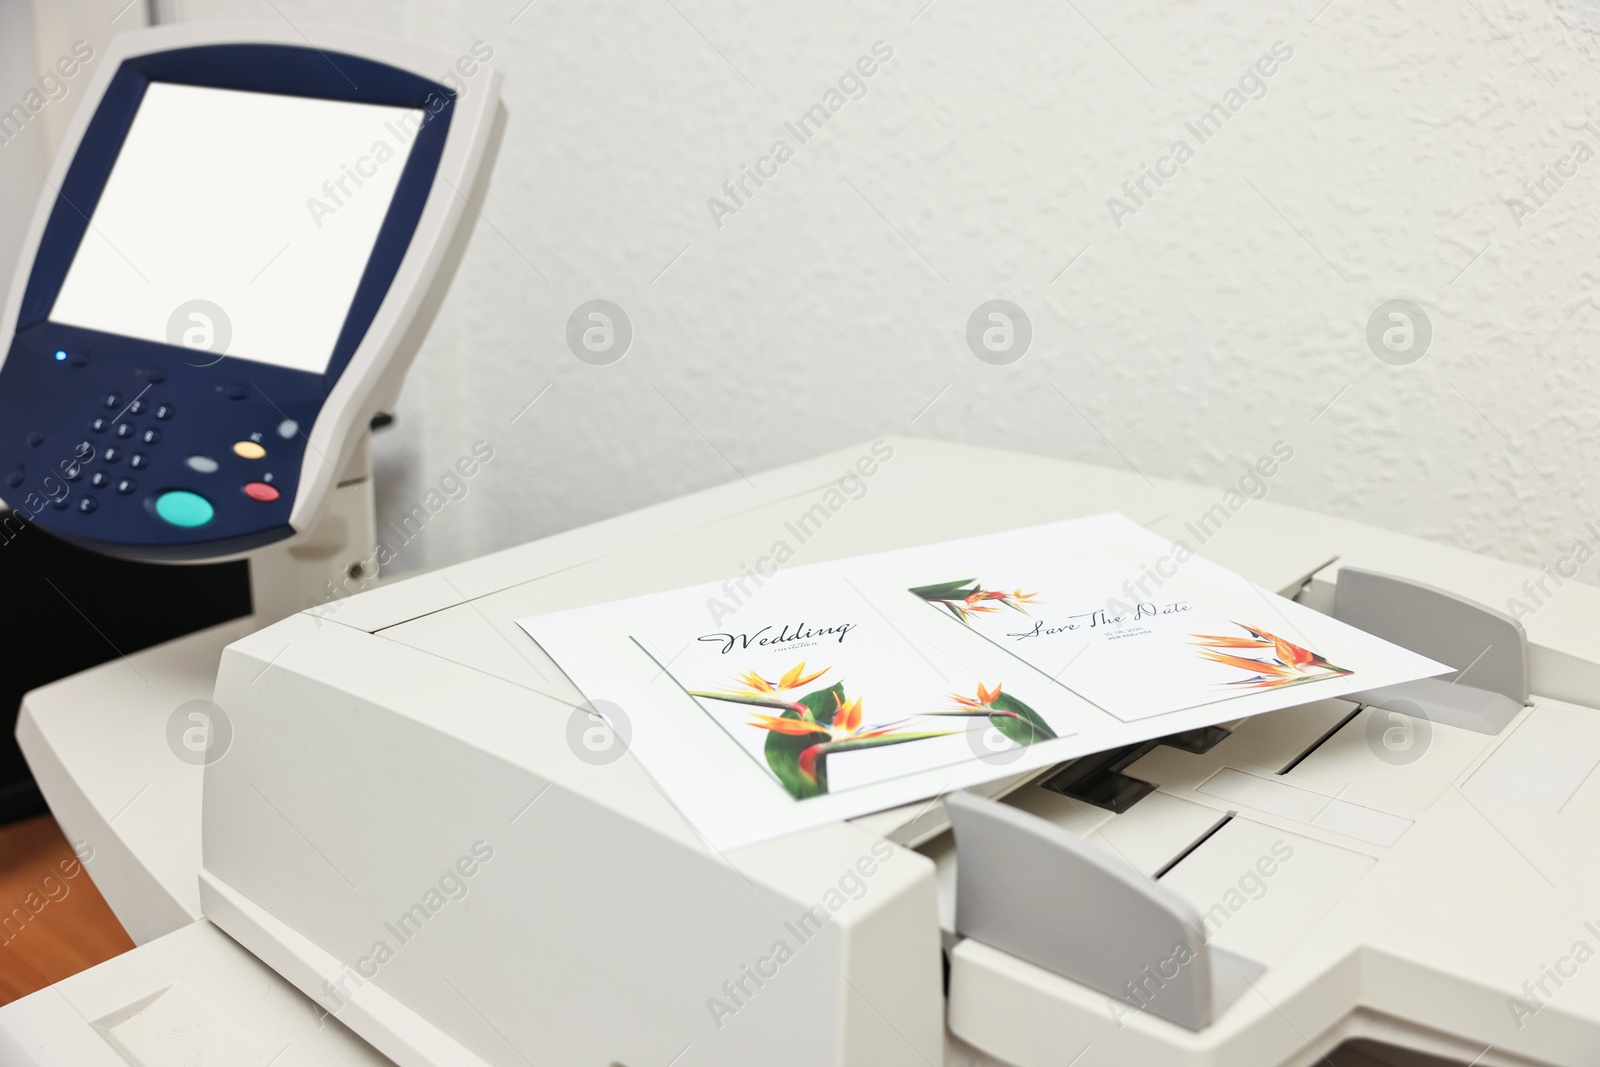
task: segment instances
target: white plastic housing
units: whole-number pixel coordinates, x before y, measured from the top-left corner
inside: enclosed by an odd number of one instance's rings
[[[234,724],[233,748],[205,772],[202,898],[205,915],[403,1067],[437,1065],[667,1064],[692,1045],[697,1064],[853,1067],[937,1063],[943,1052],[939,942],[933,867],[925,858],[842,824],[720,857],[699,844],[630,757],[603,767],[585,763],[568,743],[571,708],[560,700],[334,622],[301,615],[235,644],[224,655],[216,695]]]

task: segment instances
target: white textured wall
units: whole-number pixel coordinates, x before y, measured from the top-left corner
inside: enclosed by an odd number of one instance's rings
[[[1506,202],[1579,139],[1600,150],[1600,40],[1594,0],[1334,0],[1275,5],[1214,0],[812,0],[784,5],[726,0],[273,0],[182,0],[157,6],[163,17],[248,17],[357,25],[464,52],[483,39],[503,67],[512,125],[470,254],[378,451],[385,513],[407,509],[475,438],[491,440],[499,456],[400,558],[401,571],[485,552],[878,434],[908,432],[1049,453],[1222,486],[1281,438],[1296,454],[1271,484],[1274,498],[1538,565],[1564,554],[1600,505],[1600,409],[1594,285],[1600,241],[1600,157],[1589,162],[1519,227]],[[716,227],[705,202],[880,39],[895,58],[739,212]],[[601,296],[622,305],[637,332],[630,353],[615,366],[589,367],[565,349],[565,321],[577,304]],[[993,296],[1014,300],[1032,316],[1033,349],[1012,367],[980,364],[963,339],[968,313]],[[1364,339],[1368,314],[1396,297],[1420,304],[1432,319],[1432,349],[1410,367],[1380,363]],[[1184,130],[1278,40],[1294,54],[1208,144]],[[1105,201],[1181,136],[1196,155],[1119,229]]]
[[[0,187],[7,195],[0,196],[0,282],[7,282],[14,272],[23,236],[33,213],[34,201],[45,173],[45,136],[11,136],[5,128],[0,129]],[[7,110],[37,84],[32,11],[28,4],[0,1],[0,102],[0,110]]]
[[[0,287],[8,286],[51,159],[81,94],[81,88],[96,60],[80,66],[72,78],[61,79],[53,66],[72,53],[75,42],[86,42],[98,58],[112,34],[148,24],[148,10],[141,0],[0,0],[0,113],[9,113],[18,105],[28,109],[28,122],[19,126],[14,117],[0,129]]]

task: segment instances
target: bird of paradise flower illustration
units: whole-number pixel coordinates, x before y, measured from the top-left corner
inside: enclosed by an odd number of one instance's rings
[[[956,704],[953,709],[926,713],[928,717],[983,716],[988,718],[989,724],[1010,740],[1020,745],[1027,745],[1058,736],[1045,720],[1033,709],[1016,697],[1004,692],[1001,684],[989,689],[979,682],[975,698],[953,693],[949,698]]]
[[[985,589],[976,578],[953,581],[913,588],[909,591],[931,604],[949,611],[957,620],[970,625],[970,615],[998,611],[1002,605],[1028,615],[1027,606],[1038,593],[1026,593],[1019,589],[1009,592]]]
[[[1235,622],[1248,636],[1230,636],[1191,634],[1203,657],[1217,663],[1251,672],[1249,676],[1222,683],[1225,687],[1247,689],[1274,689],[1352,674],[1351,670],[1332,664],[1316,652],[1294,644],[1267,631]],[[1269,653],[1264,659],[1218,651],[1218,649],[1232,649],[1265,651]]]
[[[750,710],[749,725],[769,732],[763,751],[770,769],[795,800],[828,794],[827,758],[833,754],[907,743],[961,733],[957,730],[915,729],[921,719],[985,716],[1000,732],[1018,744],[1029,744],[1057,736],[1037,712],[996,685],[992,690],[979,684],[976,698],[952,694],[953,708],[913,714],[888,723],[868,724],[864,718],[864,697],[847,698],[843,681],[794,696],[828,672],[828,667],[807,674],[804,660],[774,681],[748,670],[736,675],[737,688],[729,691],[689,691],[693,697],[774,709],[778,714]]]

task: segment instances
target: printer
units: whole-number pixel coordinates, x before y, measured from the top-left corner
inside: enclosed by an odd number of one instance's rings
[[[154,812],[166,836],[128,834],[112,819],[68,831],[139,947],[0,1010],[0,1062],[61,1067],[182,1064],[611,1067],[923,1065],[929,1067],[1448,1065],[1579,1067],[1600,1051],[1600,786],[1600,591],[1570,579],[1593,531],[1574,529],[1572,551],[1539,571],[1274,502],[1256,474],[1224,491],[1055,459],[927,440],[886,438],[871,477],[846,482],[865,444],[304,610],[236,641],[223,652],[212,699],[232,730],[226,753],[198,768],[173,760],[160,736],[129,740],[126,782],[194,774],[198,791],[168,790]],[[1115,510],[1280,594],[1450,665],[1453,673],[1414,688],[1328,699],[1087,757],[973,789],[723,852],[709,846],[662,795],[617,730],[596,740],[586,701],[516,619],[728,577],[823,500],[824,517],[793,550],[799,565]],[[29,752],[59,793],[74,789],[66,732],[37,729]],[[981,507],[949,508],[948,485],[982,485]]]
[[[15,515],[51,534],[114,556],[171,563],[249,557],[253,616],[106,664],[29,694],[16,736],[75,853],[51,884],[91,877],[138,947],[0,1010],[0,1064],[39,1067],[514,1067],[912,1067],[1442,1065],[1577,1067],[1600,1046],[1600,866],[1585,845],[1600,825],[1600,590],[1571,581],[1597,534],[1575,528],[1570,550],[1537,571],[1274,503],[1268,488],[1294,448],[1281,441],[1223,491],[1040,457],[900,437],[867,443],[404,581],[372,586],[372,492],[366,426],[391,404],[471,232],[504,123],[490,48],[457,57],[333,29],[191,25],[120,36],[91,79],[39,207],[4,318],[0,467]],[[668,800],[629,748],[624,718],[594,713],[604,694],[580,692],[516,620],[746,574],[751,567],[821,562],[1116,510],[1253,581],[1451,667],[1450,674],[1153,739],[738,848],[713,848]],[[166,162],[198,127],[213,135],[195,196],[165,182]],[[48,888],[0,911],[0,942],[21,935],[52,899]],[[973,486],[974,507],[950,508],[949,485]]]

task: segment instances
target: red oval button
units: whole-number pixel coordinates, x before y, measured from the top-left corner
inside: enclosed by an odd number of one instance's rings
[[[244,493],[252,499],[261,502],[272,502],[279,499],[280,493],[274,486],[261,482],[252,482],[246,484],[243,488]]]

